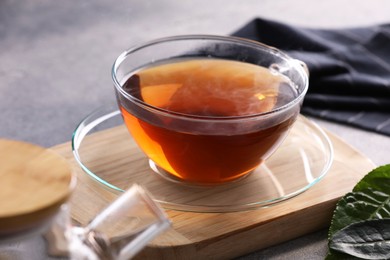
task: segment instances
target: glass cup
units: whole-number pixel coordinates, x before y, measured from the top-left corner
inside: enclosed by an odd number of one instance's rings
[[[256,42],[239,38],[205,35],[188,35],[163,38],[134,47],[121,54],[113,64],[112,75],[118,104],[127,128],[139,146],[150,160],[150,166],[156,172],[172,181],[201,185],[214,185],[237,180],[251,172],[269,157],[279,147],[299,114],[302,102],[308,88],[308,73],[305,64],[272,47]]]
[[[147,190],[137,184],[133,184],[132,186],[96,216],[92,220],[86,227],[74,227],[67,232],[68,239],[70,242],[71,259],[86,259],[86,255],[90,252],[98,256],[98,259],[113,259],[124,260],[133,258],[139,252],[154,238],[170,227],[170,221],[163,210],[155,202]]]

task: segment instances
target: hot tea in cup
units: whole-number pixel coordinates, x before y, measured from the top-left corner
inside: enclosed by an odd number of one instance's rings
[[[274,152],[284,139],[299,113],[301,104],[308,87],[308,76],[301,63],[273,48],[254,42],[232,37],[206,36],[178,36],[155,41],[128,51],[121,55],[114,64],[113,75],[118,103],[125,123],[133,138],[151,161],[156,171],[177,181],[189,183],[211,185],[232,181],[246,175],[261,164]]]

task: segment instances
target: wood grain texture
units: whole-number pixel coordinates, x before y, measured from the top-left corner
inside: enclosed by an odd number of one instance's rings
[[[305,192],[295,197],[267,208],[261,208],[254,210],[229,213],[198,213],[170,210],[166,210],[173,224],[171,229],[155,239],[137,256],[141,259],[226,259],[238,256],[292,239],[328,226],[336,203],[340,197],[352,189],[355,184],[369,171],[376,167],[372,162],[331,133],[327,133],[333,144],[334,150],[334,161],[328,174],[317,184]],[[73,157],[70,143],[66,143],[51,148],[66,157],[78,173],[78,184],[71,201],[73,219],[78,223],[84,225],[111,201],[115,199],[117,195],[107,190],[100,184],[93,180],[79,168]],[[84,148],[92,154],[94,147],[101,146],[120,152],[122,143],[117,141],[114,137],[125,131],[121,128],[115,128],[89,135],[89,141]],[[99,163],[99,167],[107,167],[108,162],[120,165],[121,161],[114,158],[107,158]],[[134,167],[142,168],[138,161],[134,158]]]
[[[71,192],[72,186],[72,175],[71,168],[67,161],[56,153],[44,148],[28,143],[4,139],[0,139],[0,186],[0,234],[13,233],[32,228],[45,221],[56,213],[58,209],[68,198]]]

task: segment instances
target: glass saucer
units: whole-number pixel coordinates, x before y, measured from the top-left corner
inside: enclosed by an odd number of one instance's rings
[[[151,192],[156,202],[160,203],[164,208],[184,211],[201,212],[226,212],[241,211],[269,206],[293,197],[305,191],[321,180],[329,170],[333,160],[333,150],[331,142],[323,130],[314,123],[300,115],[285,141],[277,151],[264,163],[246,177],[233,182],[216,186],[193,186],[170,181],[156,173],[150,168],[149,160],[138,147],[124,125],[118,108],[108,107],[97,110],[84,119],[77,127],[73,134],[72,143],[73,153],[76,160],[84,171],[91,177],[112,192],[119,194],[128,188],[134,183],[141,185]]]

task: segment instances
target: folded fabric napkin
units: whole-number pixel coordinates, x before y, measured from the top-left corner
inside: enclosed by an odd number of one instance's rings
[[[355,28],[331,30],[296,27],[278,22],[266,20],[258,18],[252,21],[232,35],[258,41],[275,47],[283,51],[292,57],[299,59],[306,63],[310,72],[309,90],[303,104],[302,113],[308,115],[351,125],[390,136],[390,24],[386,24],[362,28]]]

